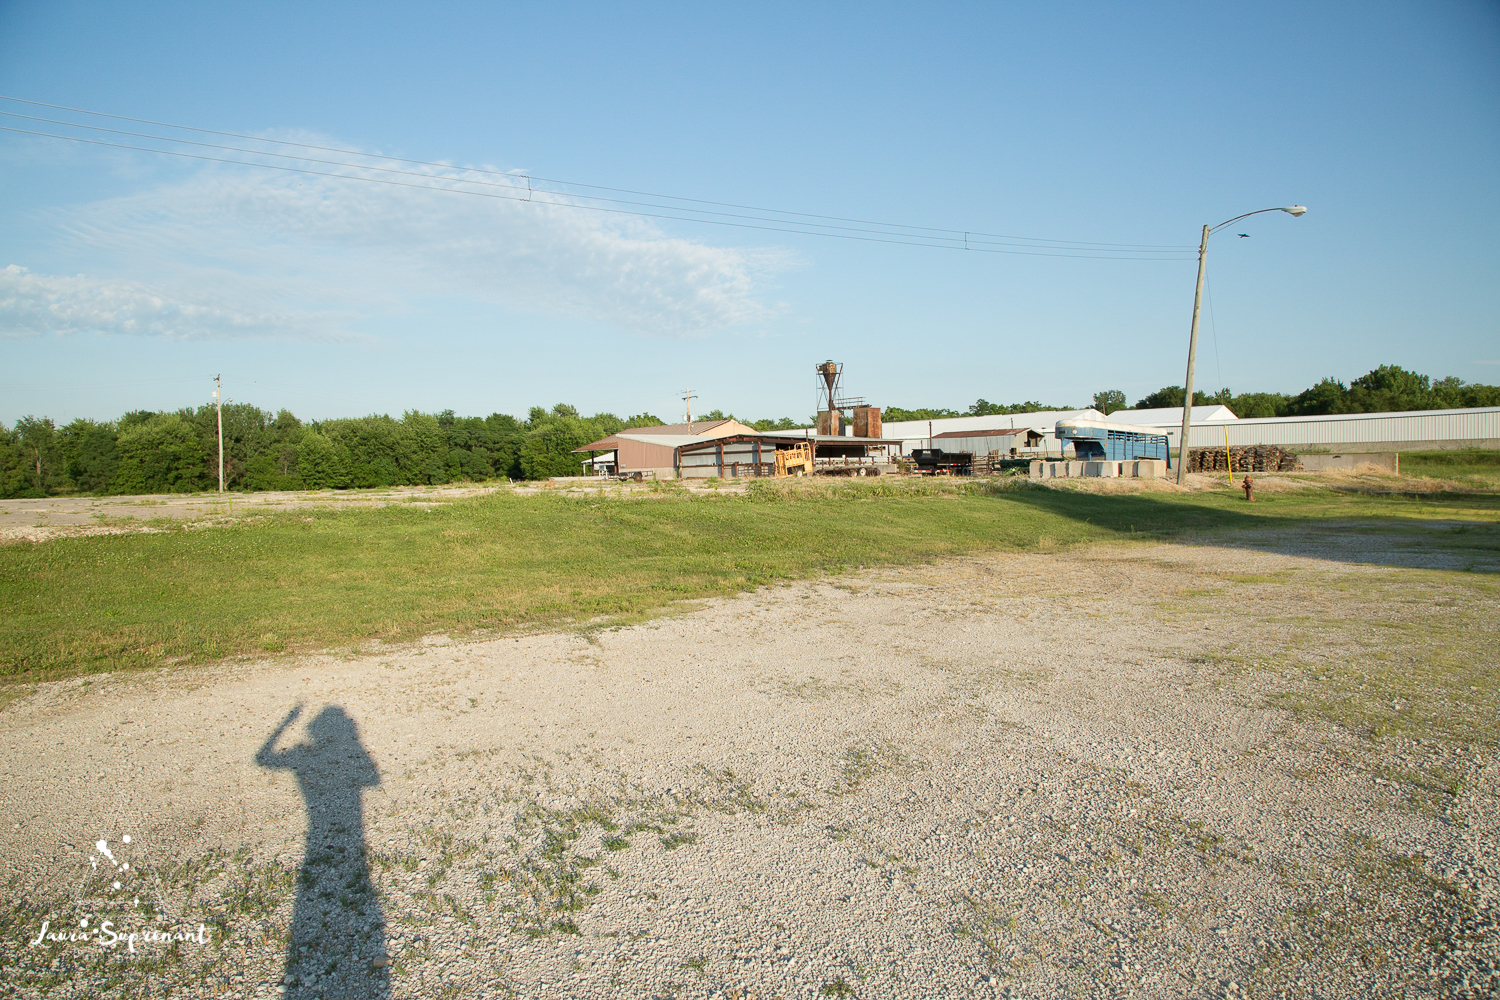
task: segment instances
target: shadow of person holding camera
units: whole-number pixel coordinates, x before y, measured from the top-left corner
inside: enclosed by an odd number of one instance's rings
[[[302,712],[300,703],[286,716],[257,753],[254,761],[263,768],[291,770],[296,776],[308,815],[304,858],[300,868],[283,980],[287,998],[341,997],[379,1000],[388,996],[390,987],[383,916],[368,870],[362,808],[362,789],[380,784],[379,772],[361,742],[354,722],[340,706],[327,706],[307,726],[308,741],[277,751],[274,745]]]

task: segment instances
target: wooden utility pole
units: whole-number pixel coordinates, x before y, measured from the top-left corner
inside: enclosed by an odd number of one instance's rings
[[[689,435],[693,433],[691,410],[691,400],[698,397],[692,393],[690,388],[686,388],[682,397],[686,405],[685,419],[688,426]]]
[[[217,421],[218,453],[218,492],[223,493],[225,489],[223,446],[222,415],[221,384],[221,376],[216,374],[215,379],[216,386],[214,393]]]

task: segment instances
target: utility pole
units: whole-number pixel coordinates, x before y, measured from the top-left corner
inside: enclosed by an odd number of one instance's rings
[[[1284,212],[1296,218],[1306,214],[1306,206],[1295,205],[1286,207],[1263,209],[1241,215],[1215,226],[1203,225],[1199,250],[1197,278],[1192,316],[1189,348],[1184,390],[1184,401],[1176,481],[1180,486],[1185,480],[1194,389],[1194,372],[1201,305],[1204,285],[1208,240],[1212,233],[1250,215],[1279,211]],[[1170,443],[1167,450],[1170,456]]]
[[[692,393],[691,388],[686,388],[682,396],[685,402],[685,419],[688,426],[689,435],[693,433],[691,410],[691,400],[698,397]]]
[[[1194,368],[1206,264],[1206,251],[1212,228],[1206,224],[1202,228],[1202,236],[1199,250],[1196,289],[1191,321],[1190,341],[1186,371],[1184,404],[1176,481],[1180,485],[1184,484],[1193,397]],[[1170,444],[1167,451],[1170,455]]]
[[[218,492],[223,493],[225,489],[224,474],[222,415],[221,384],[221,375],[215,375],[215,386],[214,395],[216,410],[218,433]]]

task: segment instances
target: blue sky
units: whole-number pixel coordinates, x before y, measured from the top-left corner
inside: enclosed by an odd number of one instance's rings
[[[1500,7],[1492,3],[847,5],[139,4],[0,2],[0,94],[76,108],[428,161],[832,216],[1097,244],[1195,245],[1200,225],[1268,206],[1306,203],[1308,216],[1261,215],[1213,238],[1197,380],[1201,387],[1295,391],[1328,374],[1347,380],[1383,362],[1495,384],[1500,372]],[[1173,260],[1101,260],[939,250],[624,216],[481,198],[175,158],[0,132],[0,422],[33,412],[64,420],[204,403],[219,371],[232,398],[313,418],[411,409],[517,413],[551,403],[672,418],[688,385],[699,407],[755,417],[810,414],[817,361],[843,360],[848,390],[883,405],[965,407],[977,398],[1081,405],[1103,387],[1135,397],[1182,380],[1195,265],[1190,251]],[[0,111],[58,116],[2,101]]]

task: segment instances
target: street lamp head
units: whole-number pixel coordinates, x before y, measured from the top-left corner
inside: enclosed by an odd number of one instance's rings
[[[1280,210],[1287,213],[1295,217],[1299,217],[1307,212],[1307,208],[1305,206],[1297,205],[1283,208]]]

